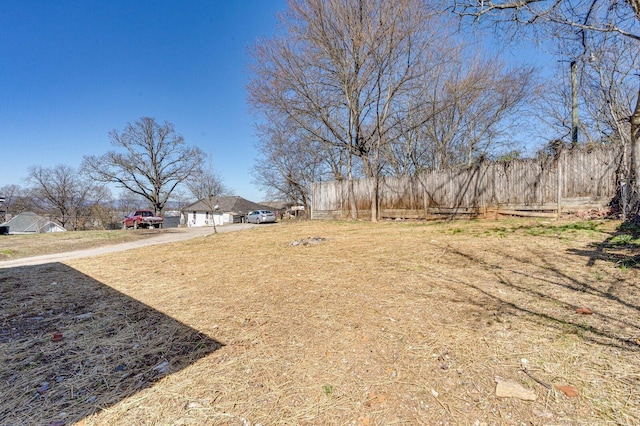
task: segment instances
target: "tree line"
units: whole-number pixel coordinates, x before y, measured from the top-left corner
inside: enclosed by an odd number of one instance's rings
[[[619,144],[625,146],[625,166],[620,172],[620,184],[626,188],[625,214],[637,218],[640,194],[638,181],[640,138],[639,68],[640,6],[639,0],[573,0],[463,1],[436,2],[427,0],[292,0],[281,18],[281,33],[259,41],[253,46],[249,100],[257,114],[258,149],[262,157],[254,168],[255,182],[273,196],[309,206],[311,182],[327,180],[346,181],[353,218],[357,215],[352,181],[363,176],[376,183],[383,175],[408,176],[429,170],[466,167],[485,158],[515,158],[522,155],[522,147],[515,142],[518,136],[537,140],[539,149],[592,144]],[[542,45],[546,53],[557,58],[555,73],[545,78],[532,66],[507,64],[498,53],[487,53],[483,40],[490,37],[500,40],[504,46],[529,41]],[[378,187],[374,182],[370,190],[371,220],[378,220]]]
[[[149,208],[161,215],[170,200],[183,205],[188,197],[203,199],[227,194],[229,190],[219,175],[215,173],[210,158],[198,147],[188,146],[170,122],[159,123],[152,117],[143,117],[133,123],[128,123],[123,130],[112,130],[108,136],[114,149],[100,156],[84,156],[82,164],[77,169],[64,164],[48,167],[34,165],[29,167],[24,185],[7,185],[0,188],[0,193],[5,199],[1,208],[11,216],[26,211],[32,211],[45,215],[63,226],[73,230],[103,228],[122,221],[122,213],[141,208]],[[114,187],[122,192],[115,198],[110,187]]]

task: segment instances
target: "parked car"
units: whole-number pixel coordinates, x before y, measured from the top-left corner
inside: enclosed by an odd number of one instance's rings
[[[253,223],[260,224],[258,223],[276,222],[276,216],[274,212],[265,210],[258,210],[250,212],[247,216],[247,223]]]
[[[132,212],[124,219],[123,224],[123,228],[125,229],[133,227],[134,228],[149,228],[153,227],[157,228],[161,228],[164,220],[162,216],[155,216],[154,213],[148,210],[137,210]]]

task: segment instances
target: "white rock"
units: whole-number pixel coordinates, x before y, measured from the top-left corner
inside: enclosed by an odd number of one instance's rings
[[[547,411],[543,411],[535,409],[532,410],[535,415],[539,417],[549,419],[553,418],[553,414]]]
[[[169,362],[165,361],[153,368],[153,370],[155,370],[162,374],[167,373],[169,365]]]
[[[537,399],[537,396],[534,391],[528,389],[516,382],[509,381],[496,377],[495,379],[497,384],[496,389],[496,396],[503,398],[510,398],[508,397],[516,398],[524,400],[532,401]]]

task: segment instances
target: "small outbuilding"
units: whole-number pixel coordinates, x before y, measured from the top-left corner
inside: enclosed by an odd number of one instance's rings
[[[12,234],[26,234],[52,232],[63,232],[67,230],[60,225],[36,214],[32,212],[24,212],[17,215],[8,221],[4,222],[0,226],[7,230],[7,233]]]
[[[245,222],[247,214],[254,210],[274,210],[267,206],[250,201],[238,196],[221,196],[219,197],[214,197],[210,200],[200,200],[186,207],[182,211],[183,222],[186,226],[193,227],[220,225]]]

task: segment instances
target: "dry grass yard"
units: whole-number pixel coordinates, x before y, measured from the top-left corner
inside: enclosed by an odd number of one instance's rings
[[[640,239],[637,230],[620,231],[620,222],[549,222],[516,220],[433,223],[286,223],[148,248],[147,255],[132,251],[47,265],[0,269],[0,353],[0,423],[4,425],[328,425],[640,425]],[[497,377],[524,387],[519,397],[497,397]],[[322,237],[313,244],[291,244],[310,237]]]
[[[109,244],[125,243],[149,238],[157,235],[167,230],[149,229],[142,229],[134,231],[71,231],[59,233],[47,233],[27,235],[0,235],[0,261],[23,257],[34,256],[93,248]]]

